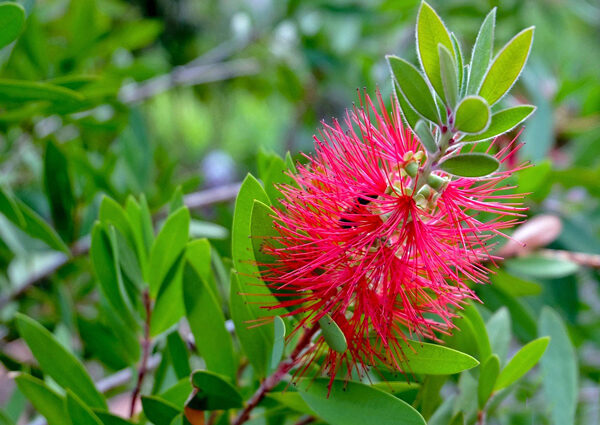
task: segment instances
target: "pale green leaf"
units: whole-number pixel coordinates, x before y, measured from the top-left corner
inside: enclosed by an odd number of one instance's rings
[[[484,131],[489,127],[491,114],[490,108],[485,99],[478,96],[467,96],[460,102],[456,109],[453,126],[457,130],[464,133],[479,133]]]
[[[493,157],[489,155],[481,153],[465,153],[450,157],[440,164],[440,168],[444,171],[453,175],[461,177],[482,177],[491,174],[497,170],[499,166],[499,162]]]
[[[522,105],[505,109],[492,114],[489,126],[484,132],[476,135],[466,135],[459,140],[462,142],[470,142],[490,139],[503,134],[513,129],[522,122],[526,120],[537,109],[531,105]]]
[[[466,94],[475,94],[477,93],[491,61],[493,50],[494,32],[496,13],[496,8],[493,8],[488,14],[484,20],[479,31],[472,51],[467,91]]]

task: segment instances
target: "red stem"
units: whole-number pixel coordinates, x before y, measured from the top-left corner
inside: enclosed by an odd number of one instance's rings
[[[132,394],[130,409],[130,418],[134,417],[136,402],[140,393],[144,378],[148,370],[147,366],[151,344],[150,331],[151,307],[151,302],[148,290],[146,289],[143,293],[143,299],[146,316],[144,324],[144,336],[142,342],[142,350],[143,350],[141,363],[139,367],[136,385]]]
[[[281,362],[275,372],[264,380],[254,394],[248,401],[245,407],[231,425],[241,425],[249,419],[251,411],[263,400],[267,393],[273,389],[295,365],[302,352],[310,343],[312,337],[320,327],[314,324],[313,327],[306,330],[288,359]]]

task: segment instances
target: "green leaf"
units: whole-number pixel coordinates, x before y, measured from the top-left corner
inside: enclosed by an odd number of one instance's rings
[[[90,320],[79,317],[77,323],[80,335],[86,349],[106,365],[116,370],[126,368],[133,365],[138,360],[140,351],[137,336],[128,327],[124,329],[115,328],[114,321],[120,321],[120,317],[116,314],[112,319],[111,325],[103,323],[99,320]],[[124,322],[120,325],[125,327]]]
[[[184,259],[185,255],[182,251],[171,266],[164,278],[157,296],[151,318],[150,335],[155,336],[165,331],[178,322],[185,314],[184,300],[182,282]]]
[[[64,422],[65,413],[64,409],[63,398],[51,389],[41,380],[27,374],[19,374],[15,379],[16,384],[25,397],[29,400],[36,410],[46,418],[49,425],[62,425]]]
[[[270,368],[275,371],[282,358],[284,352],[285,344],[285,337],[286,329],[285,324],[282,318],[278,316],[274,316],[274,341],[272,353],[271,357]]]
[[[307,389],[299,391],[304,400],[323,420],[332,425],[362,425],[367,424],[390,425],[425,425],[425,420],[415,409],[405,402],[389,394],[361,383],[350,381],[346,382],[337,380],[333,381],[329,390],[330,383],[328,379],[318,378],[313,381],[305,380]]]
[[[519,379],[535,366],[544,353],[551,338],[543,337],[530,342],[521,348],[511,359],[501,372],[494,387],[494,390],[498,391],[511,385]]]
[[[464,133],[479,133],[489,128],[491,112],[489,106],[484,99],[478,96],[467,96],[460,102],[456,109],[453,126],[457,130]]]
[[[510,89],[516,81],[521,73],[527,60],[531,47],[533,41],[534,27],[530,27],[522,31],[513,37],[503,48],[497,55],[486,74],[478,94],[485,99],[491,106],[502,98]]]
[[[573,345],[569,337],[565,324],[557,313],[549,307],[544,307],[541,314],[539,330],[540,335],[550,336],[551,340],[547,350],[541,361],[544,394],[547,405],[551,408],[553,424],[570,425],[575,424],[575,415],[579,391],[578,386],[578,375],[577,356]]]
[[[0,183],[0,213],[4,215],[8,219],[20,228],[24,228],[26,225],[25,219],[12,193]]]
[[[127,296],[116,260],[112,248],[110,239],[103,225],[97,221],[92,230],[92,237],[90,251],[90,256],[93,268],[100,285],[101,290],[104,295],[117,314],[130,326],[136,327],[136,321],[131,312],[131,307],[127,301]]]
[[[408,102],[405,97],[399,89],[397,89],[397,85],[392,75],[392,84],[394,88],[395,93],[399,103],[404,124],[406,126],[414,130],[416,124],[420,117]]]
[[[324,337],[325,341],[330,348],[335,351],[339,353],[344,353],[348,347],[345,335],[334,320],[326,313],[318,322],[320,326],[322,335]]]
[[[48,141],[44,157],[44,186],[49,201],[53,222],[59,234],[66,240],[72,240],[74,236],[74,212],[76,205],[73,193],[68,161],[65,155],[54,142]]]
[[[531,105],[521,105],[502,110],[492,114],[489,127],[482,133],[475,135],[466,135],[459,140],[462,142],[470,142],[490,139],[503,134],[513,129],[535,112],[536,107]]]
[[[50,247],[56,250],[61,251],[70,256],[71,254],[68,247],[53,228],[41,217],[32,209],[19,199],[15,198],[14,200],[21,213],[21,215],[24,221],[24,226],[20,226],[19,223],[15,223],[19,228],[32,237],[43,241]]]
[[[476,39],[472,52],[469,77],[467,90],[466,94],[476,94],[479,90],[482,81],[485,75],[491,60],[493,51],[494,32],[496,13],[496,8],[494,8],[488,13],[481,26]]]
[[[149,274],[148,278],[151,296],[156,297],[161,286],[169,270],[183,251],[187,242],[190,219],[190,215],[187,207],[182,207],[168,217],[154,242],[150,253],[149,262]]]
[[[491,275],[491,279],[492,283],[506,292],[514,296],[525,296],[538,295],[542,293],[542,287],[537,283],[514,276],[500,269],[495,271],[495,274]]]
[[[421,142],[428,152],[432,153],[436,152],[438,148],[431,131],[428,124],[424,120],[419,120],[416,124],[414,128],[416,134]]]
[[[482,364],[479,377],[478,392],[478,403],[480,410],[483,410],[493,391],[497,380],[500,369],[500,362],[499,358],[495,353]]]
[[[440,164],[440,168],[446,172],[461,177],[481,177],[486,176],[496,171],[499,167],[499,162],[493,157],[489,155],[481,153],[465,153],[452,156]]]
[[[288,390],[283,392],[272,392],[268,393],[267,398],[274,400],[283,405],[287,407],[300,413],[307,414],[307,415],[316,416],[315,412],[308,406],[301,396],[300,392],[293,392]]]
[[[454,33],[451,33],[451,38],[455,53],[456,63],[458,75],[457,73],[457,82],[459,87],[459,91],[458,96],[461,97],[464,92],[463,83],[464,78],[465,80],[464,69],[464,63],[462,50],[459,42]]]
[[[444,45],[440,44],[438,46],[438,52],[440,63],[440,71],[442,83],[446,101],[446,106],[451,110],[453,110],[457,103],[459,86],[457,71],[457,67],[452,54]]]
[[[460,314],[469,321],[473,329],[479,353],[479,359],[483,361],[489,357],[492,353],[490,341],[487,332],[484,321],[476,307],[471,302],[465,306]]]
[[[65,403],[66,409],[72,425],[103,425],[99,418],[94,414],[92,410],[81,401],[71,390],[67,390]]]
[[[287,174],[288,170],[288,166],[283,159],[276,155],[271,158],[268,166],[263,176],[261,176],[264,183],[265,191],[272,202],[278,203],[278,199],[284,197],[276,185],[283,184],[292,186],[295,185],[294,179]]]
[[[194,337],[197,348],[204,359],[209,370],[225,375],[231,379],[235,379],[236,367],[231,336],[225,327],[225,320],[220,305],[205,280],[200,277],[194,267],[186,260],[183,275],[183,297],[187,318]]]
[[[454,51],[449,33],[441,19],[430,5],[426,2],[422,2],[417,18],[416,32],[417,52],[421,65],[433,87],[442,100],[446,101],[440,69],[440,61],[438,47],[439,43],[454,55]]]
[[[259,201],[266,205],[270,205],[270,199],[260,184],[252,175],[248,174],[241,186],[236,200],[232,230],[232,253],[234,266],[237,272],[241,289],[245,294],[252,294],[252,302],[248,307],[252,314],[252,319],[269,316],[271,312],[266,312],[261,306],[273,301],[270,289],[259,278],[259,270],[256,263],[251,235],[252,212],[255,200]],[[267,325],[266,331],[272,339],[273,332],[272,327]]]
[[[195,269],[197,273],[208,285],[215,298],[221,303],[220,295],[212,268],[213,257],[218,256],[218,253],[211,248],[210,242],[206,239],[197,239],[188,242],[186,249],[186,258],[190,265]]]
[[[398,89],[413,109],[423,117],[435,123],[440,123],[439,113],[435,101],[425,80],[416,67],[403,59],[392,55],[386,56],[394,80]]]
[[[94,414],[99,418],[103,425],[133,425],[133,422],[132,422],[110,413],[93,409]]]
[[[70,103],[82,101],[84,97],[72,90],[59,86],[46,83],[20,80],[0,79],[0,97],[6,102],[48,101],[56,103]]]
[[[510,273],[535,278],[548,279],[564,277],[573,274],[578,271],[579,267],[576,263],[565,260],[553,258],[548,258],[536,255],[529,255],[531,256],[510,259],[505,261],[505,267]]]
[[[188,350],[178,331],[172,331],[167,337],[167,349],[176,375],[179,380],[190,375],[191,374],[191,370],[189,362]]]
[[[492,349],[492,352],[498,355],[501,365],[505,361],[508,351],[511,338],[511,319],[509,311],[506,307],[501,307],[489,318],[486,324],[486,328]]]
[[[175,406],[157,396],[142,396],[141,399],[143,410],[145,415],[149,421],[156,425],[160,425],[169,424],[181,411]]]
[[[273,344],[273,334],[265,332],[265,326],[251,327],[251,322],[255,317],[247,296],[242,291],[239,281],[239,275],[232,271],[230,281],[230,310],[232,319],[234,323],[237,336],[243,351],[255,370],[258,376],[265,377],[268,371],[269,358]]]
[[[193,373],[191,379],[192,385],[197,391],[187,406],[196,410],[208,411],[213,410],[222,410],[234,408],[238,408],[243,406],[243,400],[241,395],[234,386],[227,382],[226,378],[212,372],[199,370]]]
[[[465,353],[437,344],[426,343],[412,340],[399,342],[400,357],[395,353],[393,354],[394,358],[387,363],[392,369],[397,369],[397,365],[401,366],[404,371],[411,374],[440,375],[448,375],[455,374],[476,367],[479,363],[476,359]]]
[[[124,236],[131,247],[136,247],[136,242],[128,216],[123,208],[113,199],[107,196],[103,196],[98,215],[100,221],[106,224],[109,224],[113,226]]]
[[[50,376],[60,385],[77,393],[85,403],[92,407],[96,407],[106,409],[107,405],[104,398],[96,388],[93,382],[80,361],[60,344],[50,332],[34,320],[18,312],[15,318],[19,333],[25,341],[44,372]]]
[[[190,378],[191,372],[186,377],[181,379],[176,383],[161,393],[160,392],[160,397],[164,400],[172,404],[181,409],[183,409],[193,389]]]
[[[23,7],[16,3],[7,3],[9,2],[0,4],[0,48],[4,47],[15,40],[21,32],[25,21],[25,11]]]

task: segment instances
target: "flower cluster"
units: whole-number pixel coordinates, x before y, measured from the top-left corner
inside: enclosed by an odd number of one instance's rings
[[[279,235],[262,248],[276,260],[264,266],[263,279],[278,295],[278,303],[267,308],[287,308],[290,314],[302,317],[299,326],[312,326],[326,315],[332,318],[344,334],[348,348],[342,353],[327,348],[322,337],[304,359],[308,365],[318,356],[326,355],[323,367],[333,378],[343,364],[347,377],[355,368],[359,373],[368,366],[383,361],[402,370],[402,342],[409,338],[438,339],[439,335],[451,331],[455,308],[475,296],[468,283],[485,283],[489,272],[486,262],[493,263],[495,258],[490,249],[494,237],[517,222],[523,211],[519,201],[522,195],[514,195],[504,181],[514,170],[499,170],[483,178],[455,178],[439,170],[433,162],[424,173],[427,154],[420,142],[402,123],[399,106],[395,101],[388,113],[379,94],[375,103],[366,95],[361,107],[348,112],[344,128],[336,121],[324,127],[315,141],[315,152],[293,177],[296,184],[279,187],[284,195],[281,208],[275,211],[275,227]],[[497,150],[495,157],[505,167],[520,144],[514,141],[500,149],[492,142],[489,149]],[[447,156],[470,149],[467,145],[451,144]]]

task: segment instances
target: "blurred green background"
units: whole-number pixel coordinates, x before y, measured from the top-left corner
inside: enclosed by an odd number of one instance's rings
[[[383,0],[353,1],[235,0],[210,1],[184,0],[22,0],[28,16],[20,39],[0,50],[0,181],[55,227],[69,246],[89,235],[103,193],[123,202],[129,194],[145,193],[152,211],[158,213],[180,186],[185,195],[238,182],[249,172],[258,172],[258,152],[309,152],[320,121],[342,116],[363,87],[372,95],[378,87],[387,99],[392,90],[384,54],[394,53],[415,62],[414,23],[420,1]],[[431,0],[431,4],[459,36],[465,52],[469,52],[482,19],[492,7],[497,7],[496,47],[523,28],[536,25],[535,41],[528,65],[507,103],[530,103],[539,107],[520,137],[525,144],[520,159],[533,161],[537,166],[517,177],[522,190],[533,193],[526,201],[532,215],[551,213],[561,218],[561,230],[552,248],[600,255],[600,4],[591,0],[507,0],[503,1]],[[94,285],[87,258],[78,258],[48,277],[36,279],[58,256],[43,243],[27,236],[0,214],[0,333],[7,356],[16,335],[10,321],[19,309],[46,323],[72,327],[74,305],[84,313]],[[520,300],[529,312],[549,303],[565,317],[580,359],[582,396],[578,416],[583,423],[598,418],[600,366],[600,306],[598,269],[583,267],[574,274],[544,281],[544,294]],[[222,257],[229,257],[228,231],[232,213],[231,203],[224,202],[195,210],[197,234],[210,236]],[[50,83],[83,95],[77,101],[56,95],[40,99],[23,88],[14,90],[6,79]],[[532,422],[527,406],[517,423],[546,423],[540,407],[541,422]],[[526,400],[535,393],[535,382],[516,396]],[[229,190],[223,199],[236,195]],[[496,300],[491,309],[505,302]],[[59,154],[48,155],[57,146]]]

